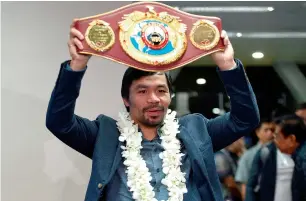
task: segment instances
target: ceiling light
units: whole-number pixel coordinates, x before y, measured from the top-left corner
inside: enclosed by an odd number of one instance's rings
[[[252,57],[256,59],[260,59],[264,57],[264,54],[261,52],[254,52],[252,55]]]
[[[218,7],[191,7],[188,6],[179,8],[181,10],[187,12],[269,12],[274,10],[274,8],[272,7],[268,7],[250,6],[236,6]]]
[[[203,78],[198,78],[196,81],[197,84],[202,85],[206,83],[206,80]]]
[[[235,37],[252,38],[306,38],[306,32],[244,32],[242,36],[242,33],[236,32],[227,31],[227,35],[230,37]]]

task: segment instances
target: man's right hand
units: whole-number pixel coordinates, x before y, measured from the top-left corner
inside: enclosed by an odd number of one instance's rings
[[[80,54],[77,52],[77,48],[81,50],[83,50],[83,46],[81,41],[84,40],[84,37],[82,33],[75,28],[74,27],[75,23],[77,20],[78,19],[74,19],[73,22],[70,27],[70,38],[68,42],[68,46],[71,58],[70,66],[72,70],[77,71],[79,71],[85,69],[89,60],[91,56],[90,55]]]

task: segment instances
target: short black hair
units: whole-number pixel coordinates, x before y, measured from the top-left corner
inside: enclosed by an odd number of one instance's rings
[[[171,76],[170,76],[169,72],[157,72],[145,71],[141,70],[131,67],[129,67],[125,72],[122,81],[121,90],[121,94],[122,98],[129,100],[130,91],[130,87],[131,87],[133,81],[138,80],[143,77],[147,76],[151,76],[160,73],[164,73],[166,77],[167,83],[171,97],[174,92],[172,82]],[[129,109],[127,106],[126,108],[129,113]]]
[[[274,123],[278,125],[282,123],[284,121],[290,119],[295,119],[297,116],[294,114],[284,114],[286,115],[282,115],[274,118],[273,121]]]
[[[287,137],[292,134],[293,135],[295,135],[297,142],[302,143],[306,140],[306,127],[301,118],[295,115],[290,115],[292,116],[286,116],[281,119],[278,125],[281,127],[281,130],[285,137]]]
[[[258,129],[265,123],[271,123],[271,120],[268,118],[261,118],[260,122],[257,126],[256,129]]]

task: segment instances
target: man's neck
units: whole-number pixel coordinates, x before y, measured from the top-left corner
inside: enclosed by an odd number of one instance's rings
[[[260,139],[259,143],[262,145],[266,145],[270,143],[271,142],[273,141],[261,141]]]
[[[144,138],[148,140],[153,140],[157,135],[157,127],[151,127],[139,126],[142,132]]]

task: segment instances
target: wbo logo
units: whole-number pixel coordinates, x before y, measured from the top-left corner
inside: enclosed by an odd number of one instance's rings
[[[129,56],[138,61],[146,64],[157,65],[162,65],[171,63],[179,59],[183,55],[187,48],[186,25],[180,22],[178,17],[170,15],[166,12],[156,13],[151,5],[146,7],[150,10],[146,13],[138,11],[128,14],[123,17],[123,21],[119,22],[120,31],[119,36],[121,46],[123,49]]]

